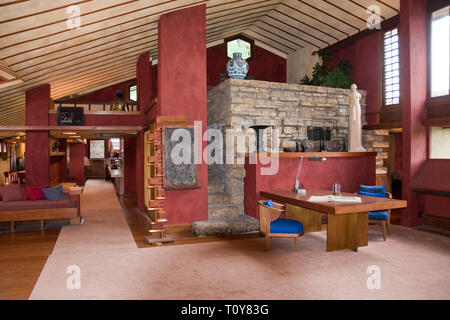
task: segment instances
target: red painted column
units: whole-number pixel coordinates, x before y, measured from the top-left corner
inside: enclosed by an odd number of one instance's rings
[[[402,198],[408,202],[408,207],[402,211],[401,224],[405,226],[414,226],[423,224],[423,219],[419,217],[419,212],[417,196],[409,186],[410,182],[417,173],[427,156],[427,128],[422,124],[426,116],[425,106],[427,93],[427,2],[422,0],[401,0],[400,25],[399,31],[400,39],[401,106],[402,110],[402,125],[403,129],[402,138]]]
[[[152,97],[152,88],[151,65],[149,51],[139,56],[137,64],[136,71],[137,79],[136,77],[138,106],[141,114],[141,119],[144,119],[145,115],[145,110],[149,105],[151,101]]]
[[[144,131],[140,131],[137,136],[136,139],[136,179],[135,178],[136,184],[136,198],[138,207],[141,211],[145,211],[145,203],[144,190],[145,186],[144,177],[144,168],[145,170],[144,161]]]
[[[135,196],[136,194],[136,138],[126,137],[128,138],[124,138],[124,192],[125,196]],[[143,180],[143,177],[139,178]]]
[[[67,155],[60,157],[59,174],[59,178],[60,182],[64,182],[66,181],[67,173]],[[58,139],[58,140],[60,147],[60,151],[66,152],[66,145],[67,147],[66,139]]]
[[[50,166],[49,149],[49,131],[36,131],[26,130],[26,154],[25,158],[26,174],[26,184],[30,186],[50,185],[50,177],[49,170]],[[26,91],[25,125],[30,126],[38,125],[48,126],[48,112],[50,101],[50,84],[45,84]]]
[[[70,178],[80,186],[84,186],[85,182],[84,167],[84,161],[85,149],[84,144],[80,143],[70,144],[69,149],[70,147],[70,153],[69,172]]]
[[[206,36],[206,5],[201,5],[161,15],[159,22],[158,87],[158,102],[161,116],[187,116],[190,123],[201,121],[205,131],[207,126]],[[208,191],[207,164],[202,164],[197,166],[199,189],[192,189],[172,191],[166,191],[165,208],[168,218],[170,224],[185,223],[208,219]],[[203,147],[207,146],[203,142]]]

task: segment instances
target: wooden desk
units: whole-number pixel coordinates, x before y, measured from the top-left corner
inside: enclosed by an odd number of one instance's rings
[[[368,245],[368,212],[373,211],[403,208],[407,206],[407,201],[393,199],[364,196],[346,193],[342,194],[345,196],[357,196],[362,199],[361,203],[349,202],[312,202],[308,201],[310,196],[319,196],[330,195],[331,191],[319,190],[307,190],[307,195],[300,195],[291,191],[281,190],[273,190],[269,191],[261,191],[260,196],[286,204],[286,218],[300,221],[304,226],[304,233],[319,231],[321,230],[322,220],[322,214],[327,215],[327,251],[332,251],[344,249],[350,249],[356,252],[358,247]]]

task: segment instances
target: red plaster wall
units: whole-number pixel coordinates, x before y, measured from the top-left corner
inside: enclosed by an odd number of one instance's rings
[[[64,101],[70,103],[76,103],[99,102],[109,102],[113,101],[117,98],[115,93],[120,90],[124,93],[126,99],[128,97],[129,91],[128,87],[136,83],[136,79],[132,79],[101,89],[97,90],[75,98]]]
[[[62,182],[66,181],[67,171],[67,156],[65,155],[66,156],[58,157],[60,165],[59,163],[59,167],[60,169],[59,174],[59,178],[60,182]],[[66,143],[66,139],[58,139],[61,151],[66,152],[66,148],[67,144]]]
[[[327,52],[334,58],[329,67],[335,66],[341,60],[347,60],[351,62],[353,66],[353,71],[352,76],[354,83],[356,83],[359,89],[367,91],[366,104],[367,102],[366,113],[368,114],[366,117],[368,124],[372,124],[377,123],[377,116],[369,113],[377,113],[381,104],[380,95],[382,89],[381,85],[382,71],[379,66],[382,59],[382,31],[374,31],[367,36],[358,40],[351,44],[333,51]]]
[[[395,160],[394,158],[395,164],[395,169],[401,170],[402,168],[402,133],[395,133],[394,137],[395,149],[395,155],[394,153]]]
[[[145,110],[149,105],[151,101],[152,97],[152,87],[151,80],[152,82],[151,69],[151,65],[149,51],[139,56],[136,69],[136,74],[137,76],[136,81],[137,85],[138,107],[141,112],[141,116],[145,116]]]
[[[144,190],[146,183],[144,180],[144,168],[145,170],[144,161],[144,132],[140,131],[137,135],[136,140],[136,162],[135,166],[136,174],[136,199],[138,206],[141,211],[145,211],[145,201]]]
[[[30,186],[50,185],[50,181],[49,168],[50,170],[49,147],[49,131],[26,131],[26,184]],[[50,99],[50,84],[44,84],[37,87],[27,90],[26,94],[25,125],[48,125],[48,114]]]
[[[26,125],[48,125],[48,112],[50,104],[50,84],[44,84],[37,87],[30,89],[26,91],[26,100],[25,121]]]
[[[26,131],[26,154],[25,158],[26,164],[26,182],[27,186],[33,186],[50,185],[50,180],[49,169],[50,165],[49,152],[49,138],[48,131]]]
[[[136,138],[126,137],[128,138],[124,138],[124,194],[127,196],[136,196],[136,151],[137,153],[136,146]],[[139,178],[143,180],[143,177]]]
[[[402,199],[407,200],[409,206],[402,211],[401,224],[407,226],[414,226],[423,224],[423,218],[419,217],[418,203],[415,192],[409,186],[410,182],[418,172],[427,155],[427,128],[422,124],[426,116],[425,104],[427,95],[427,7],[426,1],[418,0],[401,0],[400,25],[399,31],[400,39],[400,58],[401,92],[402,124],[403,129],[402,136]]]
[[[85,182],[84,167],[84,159],[85,151],[84,144],[80,143],[75,144],[69,144],[70,150],[69,175],[72,181],[76,182],[80,186],[84,186]]]
[[[253,76],[257,80],[285,83],[287,78],[287,60],[255,45],[253,47],[253,57],[248,60],[249,66],[248,76]],[[220,82],[220,74],[227,74],[226,69],[226,64],[229,59],[226,55],[226,44],[224,43],[207,49],[207,86],[217,86]]]
[[[311,189],[319,189],[330,190],[331,195],[333,183],[340,183],[342,192],[358,192],[360,184],[369,185],[375,185],[376,180],[375,171],[376,164],[374,155],[366,157],[350,158],[328,158],[325,162],[310,161],[304,159],[301,173],[299,179],[306,190]],[[270,190],[281,189],[288,190],[293,188],[300,159],[296,158],[280,158],[279,169],[277,175],[260,175],[260,163],[256,164],[245,164],[246,174],[244,181],[244,191],[245,195],[244,199],[245,213],[259,219],[258,202],[260,198],[259,193],[262,190]]]
[[[195,119],[203,122],[203,130],[206,130],[207,98],[206,91],[207,87],[206,74],[206,5],[201,5],[161,15],[159,23],[158,97],[159,101],[156,112],[163,116],[187,116],[191,124]],[[208,193],[207,164],[197,166],[198,174],[199,189],[195,189],[171,191],[166,191],[165,209],[170,224],[185,223],[208,219]]]

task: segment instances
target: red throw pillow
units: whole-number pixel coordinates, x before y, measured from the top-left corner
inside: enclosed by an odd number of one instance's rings
[[[42,188],[48,188],[45,186],[36,186],[34,187],[26,187],[26,192],[28,196],[28,200],[32,201],[41,200],[46,200],[45,194],[43,193]]]
[[[26,201],[27,199],[28,201],[28,196],[26,190],[26,188],[24,187],[19,188],[21,189],[22,196],[22,200]]]

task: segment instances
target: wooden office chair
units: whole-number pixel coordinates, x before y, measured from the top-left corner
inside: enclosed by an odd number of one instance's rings
[[[273,237],[281,237],[294,238],[295,245],[295,249],[298,250],[298,237],[304,234],[303,230],[303,226],[301,222],[295,220],[287,219],[279,219],[280,215],[284,212],[284,205],[273,202],[271,200],[267,201],[263,201],[259,201],[260,215],[260,232],[265,234],[265,251],[268,251],[270,248],[270,239]]]
[[[389,209],[387,210],[373,211],[368,213],[369,215],[369,224],[377,224],[381,226],[384,242],[386,239],[386,233],[391,234],[390,218],[391,210]],[[386,185],[376,186],[367,186],[361,185],[358,194],[385,198],[386,197],[392,199],[392,194],[386,191]]]

